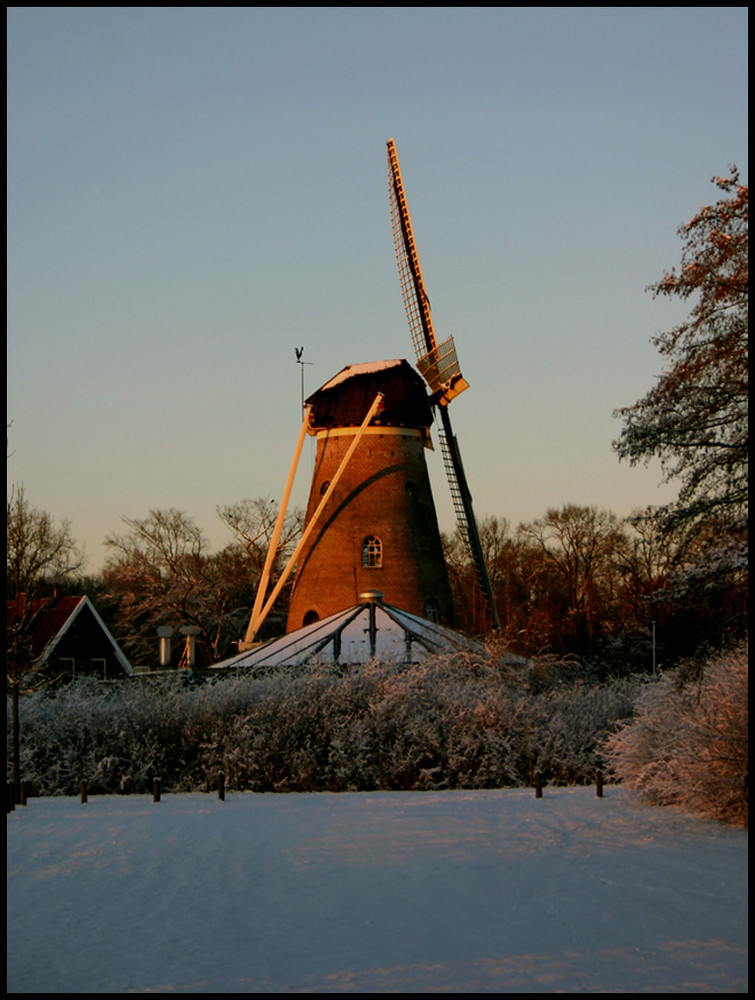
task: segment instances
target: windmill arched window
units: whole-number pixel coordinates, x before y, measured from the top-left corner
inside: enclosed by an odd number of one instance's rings
[[[365,538],[362,544],[362,566],[368,568],[378,568],[382,567],[383,551],[382,540],[372,535]]]
[[[424,617],[429,621],[436,623],[438,623],[440,619],[439,608],[438,602],[434,598],[430,598],[424,601]]]

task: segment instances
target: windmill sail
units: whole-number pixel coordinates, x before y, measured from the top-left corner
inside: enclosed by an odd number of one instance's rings
[[[402,294],[417,362],[417,367],[440,402],[445,404],[469,386],[462,378],[452,336],[438,346],[433,326],[429,300],[425,288],[394,141],[390,140],[388,144],[389,187],[393,236]]]
[[[417,360],[417,367],[430,388],[432,401],[439,411],[441,428],[441,447],[458,525],[466,541],[475,569],[477,579],[495,628],[501,628],[472,504],[472,499],[464,471],[457,442],[452,430],[448,410],[449,402],[469,386],[462,377],[452,336],[438,345],[433,326],[429,302],[422,275],[394,140],[388,140],[388,172],[392,227],[402,295]]]

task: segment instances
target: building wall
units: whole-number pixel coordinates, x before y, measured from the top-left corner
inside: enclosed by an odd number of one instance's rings
[[[385,602],[424,617],[434,617],[450,625],[452,617],[451,594],[425,458],[422,430],[410,428],[370,427],[358,446],[299,559],[288,619],[288,632],[357,603],[361,592],[375,589],[383,593]],[[354,429],[337,429],[318,432],[316,461],[306,518],[308,524],[355,434]],[[369,536],[379,540],[382,551],[381,566],[363,566],[363,543]]]

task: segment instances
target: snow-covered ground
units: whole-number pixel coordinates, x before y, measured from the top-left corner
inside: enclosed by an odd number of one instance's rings
[[[638,803],[628,792],[610,786],[602,800],[589,788],[546,789],[539,801],[531,790],[342,794],[229,794],[224,802],[203,794],[165,796],[159,804],[146,797],[35,800],[8,816],[8,991],[17,993],[174,992],[284,992],[747,993],[747,832]]]

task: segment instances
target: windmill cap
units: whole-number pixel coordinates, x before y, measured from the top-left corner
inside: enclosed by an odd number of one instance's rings
[[[377,393],[383,393],[384,399],[380,410],[373,420],[374,426],[393,426],[425,430],[431,426],[433,417],[424,381],[417,371],[404,359],[349,365],[309,396],[306,402],[311,408],[311,427],[314,432],[322,429],[341,428],[360,425]]]

